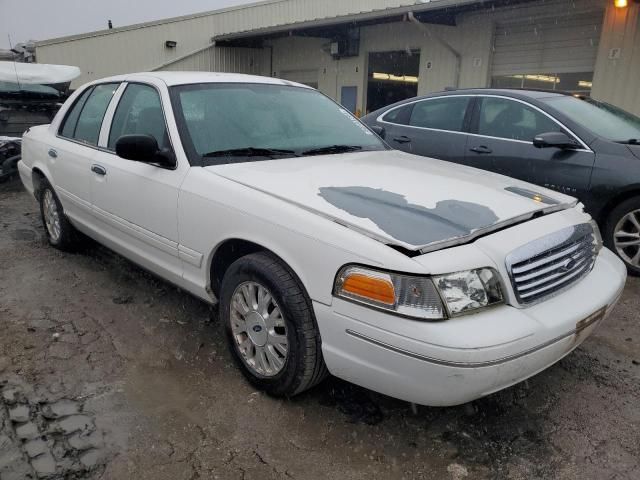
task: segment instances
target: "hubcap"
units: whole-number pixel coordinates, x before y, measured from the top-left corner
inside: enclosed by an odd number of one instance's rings
[[[257,282],[249,281],[239,285],[233,293],[230,309],[230,316],[231,328],[237,349],[246,365],[254,372],[261,376],[270,377],[279,373],[285,365],[288,353],[288,345],[286,325],[279,306],[268,289]]]
[[[59,240],[61,232],[60,217],[56,203],[50,188],[44,191],[43,206],[43,213],[46,229],[52,241],[56,242]]]
[[[640,267],[640,210],[634,210],[625,215],[617,224],[614,233],[614,241],[617,252],[624,261],[635,267]]]

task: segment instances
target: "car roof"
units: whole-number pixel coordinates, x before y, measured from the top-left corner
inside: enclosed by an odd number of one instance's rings
[[[232,73],[206,72],[161,71],[155,72],[146,72],[134,73],[103,78],[92,83],[118,82],[127,81],[143,81],[150,78],[160,80],[169,86],[209,83],[244,83],[259,84],[282,85],[310,88],[309,86],[287,80],[269,77],[251,75]]]
[[[561,91],[526,89],[509,89],[487,88],[474,88],[472,89],[454,89],[431,93],[420,97],[416,97],[410,100],[415,100],[423,98],[428,98],[442,96],[469,95],[499,95],[522,99],[537,99],[555,97],[571,96],[571,93]]]
[[[511,89],[483,88],[477,88],[475,89],[460,89],[445,91],[448,93],[455,94],[459,93],[462,94],[466,93],[481,94],[501,94],[507,96],[535,98],[543,98],[564,96],[571,95],[571,93],[562,91],[556,91],[540,89],[521,89],[517,88]]]
[[[469,89],[452,89],[430,93],[425,95],[405,99],[378,109],[367,114],[365,118],[377,117],[384,112],[403,105],[413,103],[425,99],[447,96],[482,95],[498,95],[523,100],[537,100],[547,98],[570,96],[573,95],[568,92],[560,91],[525,89],[472,88],[471,88]]]

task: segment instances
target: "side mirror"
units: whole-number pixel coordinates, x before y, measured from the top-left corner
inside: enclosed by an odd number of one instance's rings
[[[580,147],[580,144],[575,140],[571,138],[563,132],[550,132],[544,133],[535,136],[533,140],[533,145],[538,148],[548,148],[571,149],[575,149]]]
[[[386,132],[384,127],[377,125],[375,125],[370,127],[373,132],[377,134],[380,138],[384,139],[385,137]]]
[[[174,154],[167,149],[160,150],[156,140],[153,136],[144,134],[130,134],[121,136],[116,142],[115,149],[118,156],[124,159],[152,164],[156,164],[173,169],[176,165],[176,160]]]

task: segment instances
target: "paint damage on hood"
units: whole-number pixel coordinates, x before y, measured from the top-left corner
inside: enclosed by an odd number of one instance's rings
[[[577,204],[574,198],[520,181],[472,168],[395,151],[381,151],[239,163],[206,167],[211,172],[238,183],[296,205],[389,245],[423,253],[467,242],[479,236],[538,215],[569,208]]]
[[[409,203],[403,195],[380,189],[375,189],[368,187],[350,186],[348,187],[320,187],[319,195],[332,205],[356,217],[370,220],[391,237],[411,245],[426,245],[446,239],[455,238],[467,235],[480,228],[496,223],[499,219],[489,207],[475,203],[450,199],[438,201],[433,209]]]

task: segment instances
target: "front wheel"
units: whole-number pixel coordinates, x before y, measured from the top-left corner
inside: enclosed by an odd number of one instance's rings
[[[272,395],[288,397],[295,395],[317,384],[328,374],[322,358],[320,337],[311,305],[299,281],[285,265],[275,256],[260,252],[242,257],[230,266],[223,279],[220,296],[220,318],[224,327],[231,354],[245,376],[254,386]]]
[[[625,263],[629,273],[637,276],[640,275],[640,197],[627,200],[614,208],[609,217],[605,232],[605,244],[619,256]]]

